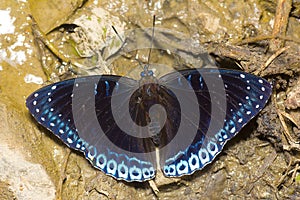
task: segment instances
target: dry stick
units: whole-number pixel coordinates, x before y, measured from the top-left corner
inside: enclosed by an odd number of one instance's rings
[[[66,177],[65,171],[66,171],[68,160],[71,153],[71,150],[68,148],[66,148],[66,154],[64,158],[64,160],[61,167],[62,168],[58,184],[57,188],[56,197],[57,200],[62,200],[62,189],[64,180]]]
[[[245,44],[258,42],[264,40],[272,39],[275,37],[271,35],[264,36],[266,35],[261,35],[259,36],[247,38],[243,40],[240,43],[239,41],[232,44],[239,45],[243,45]]]
[[[282,112],[278,107],[276,104],[277,104],[276,100],[275,103],[276,111],[282,126],[284,130],[283,132],[286,137],[289,140],[287,141],[289,145],[294,144],[299,144],[299,142],[295,141],[289,132],[288,128],[285,122],[284,118],[282,114]]]
[[[286,37],[286,33],[288,22],[288,20],[292,5],[292,0],[278,0],[277,5],[275,16],[274,24],[272,33],[273,34],[264,36],[265,35],[245,39],[241,42],[237,42],[239,45],[257,42],[259,41],[271,39],[270,44],[270,49],[271,51],[275,51],[280,48],[284,45],[284,41],[294,41],[292,42],[300,43],[300,41],[296,39],[288,37]]]
[[[268,67],[273,61],[273,60],[285,51],[291,47],[288,46],[286,47],[284,47],[280,49],[270,56],[268,59],[260,68],[255,74],[256,75],[258,75]]]
[[[291,11],[292,4],[292,0],[278,0],[277,5],[273,30],[271,36],[260,36],[255,38],[251,38],[242,42],[242,44],[252,42],[258,41],[260,40],[271,39],[270,44],[270,50],[272,51],[276,51],[265,63],[265,64],[261,66],[259,71],[254,74],[258,75],[259,74],[267,68],[272,61],[282,53],[291,47],[282,47],[284,44],[284,40],[281,40],[280,37],[285,37],[286,32],[288,23],[288,19],[290,11]]]
[[[292,184],[296,177],[296,174],[299,169],[299,163],[297,163],[295,167],[292,171],[293,171],[292,178],[290,179],[291,181],[290,182],[290,186]]]
[[[294,140],[290,134],[287,126],[281,113],[278,109],[277,112],[277,113],[279,117],[282,127],[283,127],[285,136],[287,137],[289,142],[288,142],[290,145],[290,142],[297,144],[298,142]]]
[[[284,120],[282,116],[279,112],[279,111],[276,95],[277,95],[276,93],[272,95],[271,99],[275,106],[276,112],[282,125],[282,126],[287,125],[283,122]],[[286,134],[282,134],[280,135],[283,145],[286,146],[290,143],[289,142],[287,139],[287,135],[286,137],[282,136]],[[285,132],[285,131],[286,130],[282,131]],[[283,129],[285,128],[284,126]]]
[[[284,180],[288,175],[288,170],[292,165],[292,160],[290,160],[288,166],[287,165],[287,170],[285,172],[281,177],[276,185],[277,185],[277,188],[282,184]]]
[[[70,59],[69,59],[58,51],[47,38],[45,34],[41,31],[35,20],[32,16],[30,16],[32,20],[32,29],[33,33],[36,38],[37,39],[43,42],[51,52],[55,55],[62,61],[66,63],[70,63],[71,62]]]
[[[53,54],[54,55],[60,60],[64,63],[69,64],[71,64],[80,69],[81,68],[85,68],[80,63],[74,62],[70,59],[68,58],[57,50],[54,46],[47,38],[45,34],[45,33],[42,32],[34,18],[30,15],[29,16],[32,20],[32,27],[33,35],[36,37],[34,38],[40,41],[47,46],[47,47]]]
[[[278,35],[285,36],[287,28],[289,15],[292,7],[292,0],[278,0],[277,5],[273,29],[272,34],[274,36]],[[270,44],[270,49],[271,51],[275,51],[280,48],[284,45],[284,41],[277,39],[271,39]]]
[[[150,187],[156,196],[158,196],[159,192],[160,192],[157,186],[153,180],[149,180],[148,182]]]
[[[300,40],[298,39],[285,36],[281,36],[265,35],[261,35],[259,36],[247,38],[240,42],[233,43],[233,44],[238,45],[242,45],[252,43],[258,42],[264,40],[276,39],[280,39],[286,41],[291,41],[297,43],[299,43],[300,45]]]
[[[280,111],[279,111],[281,114],[292,122],[294,122],[292,123],[298,127],[296,128],[300,128],[300,126],[294,118],[293,116],[288,113]]]
[[[294,139],[291,135],[288,128],[284,118],[285,117],[289,119],[294,123],[295,121],[291,116],[287,114],[279,108],[277,102],[276,98],[276,94],[275,93],[272,97],[272,101],[274,101],[276,112],[280,121],[281,125],[283,129],[283,135],[286,137],[281,137],[281,138],[283,142],[283,149],[288,151],[292,149],[300,150],[300,142],[295,140]],[[296,123],[295,124],[298,128],[298,124]]]
[[[251,181],[250,185],[247,186],[246,190],[248,194],[251,192],[254,187],[254,184],[264,175],[267,170],[277,157],[277,154],[275,150],[273,150],[270,155],[269,155],[264,159],[264,163],[259,167],[254,175],[254,177]]]
[[[38,49],[39,55],[40,53],[39,58],[40,62],[42,66],[43,71],[45,74],[47,78],[47,80],[50,80],[51,74],[51,70],[47,63],[47,59],[46,52],[45,53],[44,49],[47,48],[44,43],[40,40],[39,39],[35,39],[35,43]],[[36,38],[35,34],[34,37]]]
[[[278,188],[282,183],[283,183],[285,178],[291,174],[292,174],[292,176],[289,183],[287,183],[289,187],[292,184],[296,177],[297,173],[297,172],[300,168],[299,167],[300,160],[298,159],[295,160],[290,160],[290,161],[287,168],[288,168],[284,174],[280,179],[277,185]],[[295,166],[295,167],[291,169],[291,168],[294,164]]]

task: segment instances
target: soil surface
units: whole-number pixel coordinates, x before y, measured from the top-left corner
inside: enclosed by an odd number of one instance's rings
[[[191,1],[171,1],[165,0],[145,1],[141,0],[115,1],[33,1],[14,1],[4,0],[0,6],[0,173],[0,199],[239,199],[300,199],[300,144],[300,117],[299,113],[300,85],[299,73],[300,69],[300,4],[295,1],[262,1],[258,0],[242,1],[235,0]],[[138,79],[141,68],[135,60],[137,56],[141,62],[147,62],[152,47],[150,62],[155,63],[151,67],[158,77],[175,69],[198,68],[208,65],[216,65],[223,68],[241,70],[263,77],[274,84],[273,93],[266,107],[238,133],[238,135],[228,142],[223,150],[211,164],[191,175],[174,180],[157,177],[154,182],[132,183],[117,180],[92,167],[82,154],[71,150],[61,141],[50,132],[39,125],[31,116],[25,105],[26,97],[43,85],[77,76],[97,74],[115,74]],[[151,47],[151,36],[155,14],[155,39]],[[131,30],[148,30],[137,38],[137,32],[130,36]],[[120,51],[124,39],[128,44]],[[113,31],[112,24],[120,35]],[[155,192],[155,186],[160,190]]]

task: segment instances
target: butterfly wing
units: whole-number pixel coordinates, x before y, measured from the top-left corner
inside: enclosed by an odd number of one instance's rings
[[[137,86],[138,83],[132,79],[116,76],[90,76],[67,80],[49,85],[38,90],[29,96],[26,101],[26,105],[33,116],[40,124],[52,132],[69,147],[76,150],[82,151],[87,159],[91,162],[93,166],[114,177],[117,179],[129,181],[142,181],[154,178],[155,174],[155,160],[150,155],[142,154],[152,148],[149,140],[128,135],[123,132],[116,124],[112,111],[112,106],[111,101],[113,96],[118,99],[129,98],[127,93]],[[122,118],[123,113],[118,112],[122,106],[129,106],[121,104],[114,107],[115,113]]]
[[[201,169],[208,164],[220,153],[227,141],[236,135],[253,117],[257,115],[267,102],[272,90],[271,84],[262,78],[240,71],[220,69],[190,69],[168,74],[164,76],[160,79],[161,84],[165,85],[169,90],[186,97],[183,104],[198,105],[193,108],[192,115],[190,110],[185,111],[181,107],[181,119],[186,121],[190,128],[177,133],[188,136],[192,135],[194,139],[188,141],[189,145],[183,146],[179,149],[174,150],[175,145],[169,145],[161,154],[160,162],[162,170],[167,177],[178,177],[184,175],[191,174],[197,170]],[[195,122],[195,119],[200,120]]]

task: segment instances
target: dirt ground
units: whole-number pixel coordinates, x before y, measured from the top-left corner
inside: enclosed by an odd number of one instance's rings
[[[299,112],[300,100],[300,47],[300,2],[291,0],[265,1],[254,0],[246,1],[231,0],[195,1],[173,1],[165,0],[149,1],[139,0],[117,1],[33,1],[13,1],[5,0],[0,6],[0,156],[0,199],[167,199],[300,199],[300,117]],[[272,83],[274,87],[273,92],[265,108],[243,128],[237,136],[228,142],[223,150],[214,161],[203,169],[191,175],[174,180],[167,180],[157,177],[152,183],[129,183],[116,180],[93,168],[81,153],[69,150],[66,145],[36,122],[31,116],[25,105],[25,98],[39,88],[50,83],[81,75],[102,74],[114,74],[138,78],[141,71],[134,59],[138,54],[140,60],[147,63],[154,14],[156,18],[155,28],[158,39],[154,41],[150,61],[167,67],[154,69],[159,76],[169,72],[171,68],[182,69],[216,63],[220,68],[237,69],[263,77]],[[111,27],[113,25],[122,38],[124,33],[131,43],[128,47],[131,51],[120,56],[114,56],[119,50],[122,43]],[[139,37],[126,35],[136,29],[148,30],[147,34]],[[160,191],[155,193],[153,185]]]

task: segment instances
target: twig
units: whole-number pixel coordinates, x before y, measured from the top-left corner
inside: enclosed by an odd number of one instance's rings
[[[65,156],[64,159],[63,163],[61,167],[61,173],[59,178],[58,187],[57,185],[56,199],[58,200],[62,200],[62,191],[63,183],[66,177],[65,171],[66,171],[68,160],[71,153],[71,150],[68,148],[66,148],[66,152],[67,151]]]
[[[274,23],[272,34],[274,36],[280,35],[285,37],[287,28],[289,15],[292,7],[292,0],[278,0],[277,5]],[[271,51],[275,51],[280,48],[284,45],[284,41],[276,39],[272,39],[270,42],[270,49]]]
[[[260,70],[259,70],[254,74],[258,75],[268,67],[273,61],[273,60],[285,51],[291,47],[288,46],[286,47],[284,47],[280,49],[270,56],[266,62],[260,67]]]
[[[33,17],[34,16],[29,15],[32,21],[32,31],[34,36],[36,40],[44,44],[50,50],[52,54],[56,56],[63,64],[68,65],[66,64],[71,64],[77,68],[79,69],[83,69],[85,68],[83,65],[68,58],[57,50],[53,44],[48,40],[46,34],[42,32],[37,23]],[[49,72],[45,72],[47,76],[49,76]],[[73,69],[72,72],[73,72],[77,71]],[[45,67],[44,65],[43,67]]]
[[[276,159],[277,155],[276,151],[273,150],[272,153],[265,158],[264,161],[263,165],[259,168],[254,176],[254,180],[252,180],[250,184],[247,188],[247,190],[246,190],[248,194],[250,193],[253,188],[255,183],[262,177],[269,167],[274,161]]]

